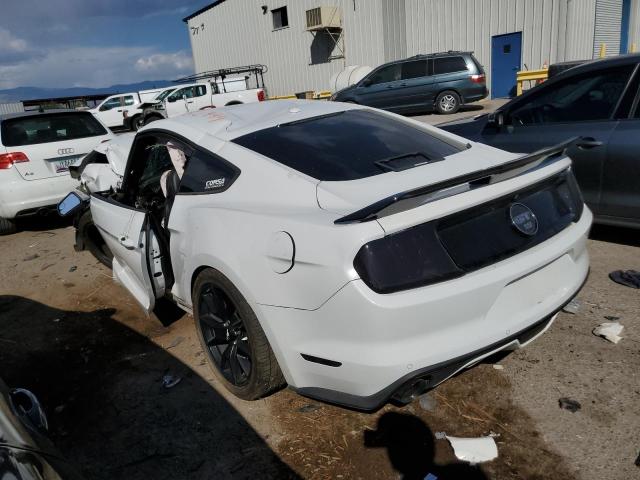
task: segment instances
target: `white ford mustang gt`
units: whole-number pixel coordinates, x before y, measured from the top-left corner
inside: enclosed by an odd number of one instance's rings
[[[359,409],[375,409],[392,398],[403,403],[494,352],[518,348],[542,333],[585,282],[589,266],[586,242],[593,215],[584,205],[562,145],[521,157],[476,143],[397,115],[360,106],[329,102],[277,101],[198,112],[156,122],[140,130],[133,141],[121,188],[91,193],[90,214],[113,255],[113,275],[149,313],[160,299],[169,299],[193,314],[200,339],[218,377],[231,392],[244,399],[257,399],[286,383],[303,395]],[[60,206],[61,214],[74,210],[83,195],[71,194]]]

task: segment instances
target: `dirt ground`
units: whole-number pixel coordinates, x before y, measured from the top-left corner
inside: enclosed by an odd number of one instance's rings
[[[578,314],[561,313],[551,329],[527,348],[501,358],[493,358],[445,382],[427,395],[433,406],[426,411],[417,401],[405,407],[389,405],[374,413],[355,412],[305,399],[286,389],[253,403],[232,398],[214,379],[196,337],[192,318],[187,315],[168,326],[144,315],[127,292],[111,280],[111,273],[86,252],[73,252],[73,228],[56,220],[24,222],[22,232],[0,238],[0,376],[10,385],[30,388],[41,400],[49,417],[51,436],[66,457],[77,465],[88,479],[333,478],[355,479],[392,478],[423,479],[429,472],[441,479],[586,479],[611,480],[640,478],[640,469],[633,464],[640,451],[640,291],[618,285],[607,279],[608,272],[618,269],[640,269],[640,232],[622,229],[595,227],[588,245],[591,256],[591,276],[578,298],[581,304]],[[437,431],[460,437],[495,434],[499,457],[476,468],[457,461],[447,441],[434,438]],[[590,333],[608,317],[617,317],[625,327],[624,338],[617,346]],[[558,407],[560,396],[580,401],[582,408],[574,413]],[[174,388],[164,389],[161,378],[168,373],[182,379]]]

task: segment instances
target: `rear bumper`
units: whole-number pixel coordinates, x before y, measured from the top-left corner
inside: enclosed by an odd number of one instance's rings
[[[434,386],[464,368],[497,351],[518,348],[542,333],[551,323],[556,312],[578,293],[588,275],[589,261],[586,242],[592,220],[592,213],[586,207],[581,219],[548,240],[517,255],[459,278],[433,285],[390,294],[376,294],[360,280],[351,281],[317,310],[310,311],[258,305],[260,317],[269,325],[270,340],[289,385],[303,395],[363,410],[375,409],[392,397],[403,398],[419,379],[423,390]]]
[[[400,378],[375,394],[367,396],[358,396],[322,388],[307,387],[292,389],[301,395],[359,410],[368,411],[374,410],[379,408],[391,399],[403,402],[411,401],[415,397],[436,386],[465,368],[469,368],[485,358],[497,352],[521,348],[541,335],[548,329],[557,317],[556,312],[529,327],[501,341],[486,347],[446,361],[414,371]]]
[[[13,169],[0,171],[0,217],[12,219],[18,216],[33,214],[42,208],[54,207],[61,199],[76,188],[79,183],[68,175],[37,180],[25,180]]]
[[[488,96],[488,90],[485,85],[484,87],[472,89],[464,94],[464,103],[470,103],[478,101],[483,99]]]

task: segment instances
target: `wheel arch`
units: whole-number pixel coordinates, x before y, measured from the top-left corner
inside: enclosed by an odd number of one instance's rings
[[[283,374],[288,383],[292,380],[292,375],[286,363],[286,356],[277,339],[275,332],[273,331],[269,322],[265,321],[265,313],[261,306],[249,292],[248,286],[224,263],[212,257],[200,257],[191,269],[191,274],[184,279],[189,278],[189,302],[195,315],[195,307],[193,304],[193,290],[196,280],[201,273],[208,269],[216,270],[223,274],[229,280],[245,299],[255,314],[261,327],[264,332],[273,351]]]
[[[151,123],[148,120],[153,119],[161,120],[166,118],[161,114],[156,112],[150,112],[146,114],[143,114],[143,121],[145,126],[147,123]]]

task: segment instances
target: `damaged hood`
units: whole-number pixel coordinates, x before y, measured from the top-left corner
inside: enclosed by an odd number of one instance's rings
[[[320,208],[337,214],[347,214],[399,193],[445,181],[452,178],[497,166],[519,157],[518,155],[497,149],[483,144],[471,143],[471,147],[453,155],[448,156],[442,161],[428,164],[396,172],[389,172],[361,179],[348,181],[322,181],[317,184],[317,200]]]
[[[136,133],[127,133],[118,136],[112,140],[100,144],[95,150],[106,155],[109,164],[113,172],[123,178],[130,150]]]

